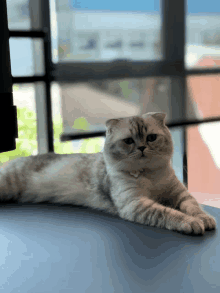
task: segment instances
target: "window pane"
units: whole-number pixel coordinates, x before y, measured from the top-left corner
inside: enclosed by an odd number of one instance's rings
[[[71,141],[65,142],[66,143],[60,141],[60,137],[63,132],[62,108],[61,99],[61,89],[58,83],[54,82],[51,85],[51,96],[52,116],[53,121],[54,141],[54,151],[55,153],[64,154],[69,154],[74,153],[73,143]],[[76,149],[76,152],[81,150],[80,149]]]
[[[84,0],[79,3],[75,1],[65,1],[57,0],[57,9],[58,41],[58,52],[60,61],[110,61],[114,59],[149,60],[154,60],[161,59],[161,43],[160,39],[161,25],[161,18],[159,6],[159,0],[153,0],[145,1],[139,0],[135,2],[121,1],[88,1]],[[52,30],[52,39],[56,38],[56,30]],[[51,9],[56,6],[51,5]]]
[[[220,129],[220,122],[214,122],[212,123],[206,123],[187,128],[187,143],[188,177],[188,186],[190,191],[197,199],[201,203],[220,207],[220,200],[219,196],[220,188],[219,182],[220,174],[220,159],[219,155],[220,143],[219,137]],[[187,97],[188,101],[188,118],[200,119],[207,118],[214,116],[220,116],[219,88],[220,84],[220,75],[203,75],[201,76],[191,76],[187,78],[187,85],[188,93]]]
[[[204,1],[206,0],[188,0],[188,12],[186,20],[186,68],[216,67],[220,67],[220,1],[218,0]]]
[[[62,97],[62,112],[65,132],[72,132],[75,119],[79,118],[83,116],[88,120],[89,126],[92,131],[95,126],[103,129],[106,120],[115,117],[123,117],[135,115],[148,112],[165,111],[168,115],[168,120],[170,119],[169,114],[169,94],[170,78],[141,78],[139,79],[104,80],[98,81],[94,81],[72,84],[60,84]]]
[[[53,112],[58,112],[57,121],[54,125],[54,133],[56,128],[59,135],[63,133],[69,134],[85,130],[92,131],[101,130],[105,130],[105,121],[110,118],[123,117],[142,114],[148,112],[163,112],[167,113],[167,121],[171,121],[170,104],[170,90],[171,78],[142,78],[138,79],[108,80],[88,82],[75,84],[63,84],[57,85],[52,100],[54,105]],[[55,142],[55,152],[62,153],[80,152],[85,153],[90,153],[102,151],[105,139],[104,137],[87,139],[74,140],[70,142],[58,142],[58,136]],[[183,151],[181,127],[177,129],[171,129],[172,134],[175,147],[173,162],[173,166],[179,179],[183,181],[182,161]],[[55,98],[55,95],[60,95],[61,99]],[[62,119],[63,128],[60,127],[61,123]],[[56,117],[54,113],[53,120]],[[70,144],[65,148],[64,146]]]
[[[13,98],[14,104],[17,108],[18,128],[18,137],[16,140],[16,150],[11,151],[0,154],[0,165],[7,161],[11,160],[17,157],[24,157],[37,154],[37,126],[36,117],[35,94],[35,88],[34,84],[13,84]]]
[[[220,106],[219,95],[220,79],[220,75],[214,75],[190,76],[187,77],[187,89],[188,93],[187,98],[187,114],[188,118],[195,119],[199,119],[208,118],[214,116],[220,116]]]
[[[218,135],[220,132],[220,122],[214,123],[208,123],[193,127],[189,127],[187,130],[187,137],[188,179],[188,188],[194,197],[195,196],[199,203],[217,207],[220,208],[220,186],[219,182],[220,174],[220,136]]]
[[[31,25],[29,9],[29,0],[6,0],[7,6],[8,21],[8,25],[10,30],[29,30],[31,29]]]
[[[10,53],[12,73],[13,76],[25,76],[42,75],[44,74],[43,57],[43,41],[39,39],[19,38],[9,38]]]

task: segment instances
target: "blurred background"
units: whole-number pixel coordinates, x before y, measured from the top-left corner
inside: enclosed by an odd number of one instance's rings
[[[139,61],[155,61],[163,59],[161,38],[162,26],[161,1],[157,0],[118,1],[84,0],[50,0],[52,60],[54,64],[61,62],[96,62],[111,61],[117,59],[127,59]],[[102,150],[105,138],[101,137],[60,142],[60,133],[71,133],[78,130],[91,130],[103,129],[104,123],[108,118],[130,116],[155,111],[167,112],[167,122],[174,118],[175,97],[171,91],[176,82],[175,77],[148,77],[144,78],[116,79],[108,79],[71,83],[59,83],[53,82],[51,86],[51,96],[54,136],[54,152],[59,153],[98,152]],[[216,122],[187,127],[186,135],[187,143],[188,189],[197,199],[201,203],[220,207],[220,188],[219,184],[220,172],[220,123]],[[186,12],[186,30],[185,69],[220,67],[220,0],[188,0]],[[16,157],[34,155],[40,153],[37,140],[37,102],[44,93],[44,82],[13,84],[13,91],[14,102],[18,110],[18,124],[19,136],[16,150],[0,154],[1,164]],[[187,75],[187,118],[201,119],[219,115],[220,111],[219,91],[220,85],[220,74],[204,75]],[[43,43],[40,39],[16,38],[10,37],[10,49],[12,72],[12,76],[31,76],[45,74]],[[34,11],[34,0],[7,0],[9,30],[28,30],[41,28]],[[183,127],[171,128],[175,148],[173,166],[179,179],[183,182],[183,138],[182,133]]]

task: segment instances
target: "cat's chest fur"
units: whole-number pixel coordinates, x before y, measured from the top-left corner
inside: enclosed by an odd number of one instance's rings
[[[118,194],[125,192],[128,193],[128,192],[133,193],[134,196],[142,196],[150,198],[156,201],[165,205],[172,206],[172,199],[169,192],[170,188],[172,184],[172,178],[173,174],[172,169],[168,168],[162,172],[149,172],[144,170],[135,175],[131,172],[124,172],[115,174],[114,179],[111,181],[114,182],[113,187],[113,192],[117,190]]]

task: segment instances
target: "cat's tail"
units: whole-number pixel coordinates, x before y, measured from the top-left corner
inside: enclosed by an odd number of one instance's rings
[[[21,157],[7,162],[2,165],[0,169],[0,202],[11,201],[11,200],[15,201],[19,201],[20,198],[26,187],[27,183],[27,176],[28,170],[24,167],[26,166],[27,168],[27,162],[29,161],[28,157]]]

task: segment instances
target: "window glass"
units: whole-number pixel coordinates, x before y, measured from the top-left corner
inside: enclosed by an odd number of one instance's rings
[[[105,122],[107,119],[137,115],[149,112],[163,112],[167,113],[167,122],[171,121],[170,105],[170,90],[171,78],[141,78],[139,79],[105,80],[97,81],[93,81],[75,84],[67,84],[63,83],[55,86],[56,90],[56,95],[60,95],[61,98],[59,104],[55,98],[52,100],[58,111],[60,107],[60,118],[63,128],[59,128],[58,133],[70,134],[85,130],[90,131],[105,130]],[[74,140],[70,142],[60,142],[60,147],[57,140],[56,152],[63,153],[61,146],[72,143],[72,149],[64,148],[66,152],[77,152],[89,153],[98,152],[103,150],[105,139],[103,136],[97,138]],[[175,147],[173,162],[173,166],[179,179],[183,182],[182,160],[183,156],[182,133],[182,128],[173,129],[170,129],[173,139]]]
[[[214,123],[208,123],[197,126],[187,128],[187,148],[188,182],[188,188],[194,197],[195,196],[199,203],[217,207],[220,208],[220,187],[219,183],[220,173],[220,154],[219,156],[220,142],[219,136],[220,128],[220,122],[216,122]]]
[[[209,1],[203,0],[188,0],[187,3],[186,30],[186,68],[199,68],[203,69],[204,67],[208,68],[220,66],[220,0],[213,0]]]
[[[75,152],[81,152],[80,147],[74,149],[74,145],[72,141],[62,142],[60,141],[60,137],[63,132],[62,108],[61,97],[61,89],[59,84],[55,82],[54,81],[51,85],[51,96],[52,116],[53,121],[54,141],[54,151],[55,153],[64,154],[70,154]]]
[[[29,30],[31,29],[31,25],[29,9],[29,0],[6,0],[7,5],[8,25],[8,26],[10,30]]]
[[[205,123],[197,126],[187,127],[187,142],[188,186],[190,191],[198,200],[201,203],[220,207],[220,199],[218,195],[220,191],[219,181],[220,175],[220,159],[219,155],[220,143],[219,135],[220,131],[220,122],[214,122],[212,123]],[[215,116],[220,116],[219,88],[220,84],[220,75],[214,75],[190,76],[187,79],[187,87],[188,93],[187,97],[188,103],[187,102],[188,110],[188,118],[201,120],[205,118],[209,118]]]
[[[12,75],[15,77],[18,76],[25,76],[42,75],[44,74],[43,51],[43,42],[41,39],[21,38],[13,38],[13,37],[9,39],[10,52],[11,64]]]
[[[169,96],[170,78],[144,78],[134,79],[130,78],[130,79],[105,80],[85,82],[73,84],[69,83],[64,83],[60,84],[62,99],[61,98],[62,108],[62,113],[65,132],[71,132],[75,131],[73,127],[75,119],[84,116],[88,121],[89,125],[89,130],[102,129],[105,122],[108,119],[116,117],[123,117],[142,114],[148,112],[153,112],[162,111],[166,112],[168,116],[168,120],[170,119],[169,106],[170,100]]]
[[[187,117],[191,119],[199,119],[208,118],[214,116],[219,116],[220,114],[219,88],[220,86],[220,74],[210,75],[203,75],[199,76],[197,75],[191,76],[191,75],[187,77]]]
[[[139,0],[135,2],[121,1],[102,1],[98,0],[92,1],[83,0],[79,2],[77,1],[66,1],[56,0],[56,14],[58,30],[58,36],[56,29],[52,30],[52,40],[58,38],[58,52],[60,61],[81,61],[85,62],[98,61],[110,61],[114,59],[147,60],[156,60],[161,59],[161,39],[160,35],[161,29],[161,17],[160,13],[159,0],[151,0],[147,1]],[[51,10],[55,9],[54,0],[51,0]]]

